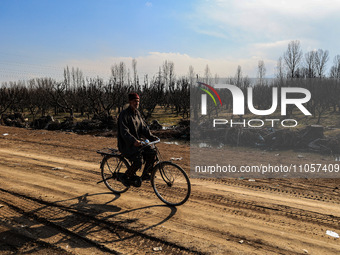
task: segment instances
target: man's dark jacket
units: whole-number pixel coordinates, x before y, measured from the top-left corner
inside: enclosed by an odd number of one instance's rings
[[[138,110],[134,111],[130,106],[122,111],[119,116],[118,121],[118,146],[119,150],[124,156],[128,157],[138,152],[138,147],[134,146],[135,141],[141,139],[139,138],[144,137],[151,140],[151,141],[157,139],[157,137],[153,136],[145,122],[143,120],[139,111]]]

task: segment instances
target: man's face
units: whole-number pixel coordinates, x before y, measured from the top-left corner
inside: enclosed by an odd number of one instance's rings
[[[138,99],[134,99],[129,101],[130,105],[134,110],[138,109],[140,100]]]

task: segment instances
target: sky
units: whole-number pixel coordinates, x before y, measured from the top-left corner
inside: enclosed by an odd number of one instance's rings
[[[274,77],[277,61],[292,40],[299,40],[304,53],[320,48],[329,51],[330,58],[326,67],[330,68],[335,55],[340,54],[339,42],[340,34],[337,27],[340,23],[340,1],[336,0],[184,0],[134,0],[0,0],[0,82],[21,80],[39,77],[50,77],[61,80],[63,76],[63,70],[66,66],[82,69],[84,76],[109,78],[111,66],[123,61],[130,70],[132,59],[136,59],[138,75],[142,78],[146,73],[150,77],[154,76],[165,61],[173,61],[177,76],[187,75],[190,64],[196,73],[203,76],[207,64],[213,76],[225,77],[234,75],[239,64],[242,68],[243,74],[256,78],[258,61],[263,59],[266,69],[266,77]]]

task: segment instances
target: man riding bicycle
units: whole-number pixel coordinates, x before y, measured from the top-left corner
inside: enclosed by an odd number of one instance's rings
[[[121,178],[121,182],[126,186],[135,185],[133,186],[139,185],[135,183],[140,183],[140,177],[136,176],[137,170],[142,167],[143,159],[145,160],[145,164],[142,176],[141,175],[142,180],[149,180],[150,176],[149,169],[151,169],[155,161],[156,151],[150,147],[147,147],[141,151],[138,149],[142,146],[141,139],[143,136],[151,141],[159,139],[151,133],[149,128],[142,118],[140,113],[138,110],[140,99],[138,93],[130,93],[128,96],[130,106],[121,112],[118,119],[118,147],[120,152],[132,163],[130,167]]]

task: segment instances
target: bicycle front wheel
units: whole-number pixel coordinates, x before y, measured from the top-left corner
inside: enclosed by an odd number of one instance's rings
[[[151,183],[154,190],[159,199],[165,203],[169,205],[176,206],[184,204],[188,199],[190,195],[191,191],[191,186],[190,181],[187,175],[183,169],[179,166],[171,162],[160,162],[154,169],[151,178]]]
[[[129,187],[124,186],[119,179],[126,171],[129,167],[129,163],[123,158],[119,156],[113,156],[109,155],[111,156],[105,156],[102,161],[101,164],[101,174],[104,182],[108,189],[115,193],[122,193],[127,191]]]

